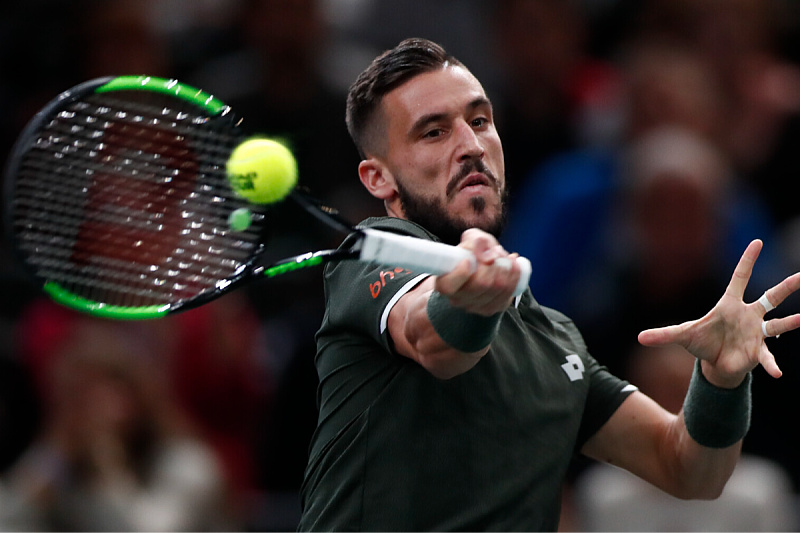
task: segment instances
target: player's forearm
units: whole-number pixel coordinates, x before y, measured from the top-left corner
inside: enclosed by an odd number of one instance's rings
[[[434,291],[429,290],[421,294],[407,309],[405,319],[403,323],[403,335],[406,351],[402,354],[410,357],[439,379],[449,379],[470,370],[488,351],[489,346],[488,342],[474,350],[459,350],[442,338],[432,323],[429,314],[429,303]],[[458,320],[459,316],[451,319]]]
[[[489,342],[475,350],[460,350],[447,343],[437,332],[430,320],[428,303],[433,291],[433,284],[430,278],[403,297],[392,310],[389,316],[389,332],[397,352],[415,361],[437,378],[449,379],[470,370],[488,351]]]
[[[675,420],[675,444],[676,454],[672,486],[667,488],[668,492],[677,497],[685,499],[715,499],[720,496],[736,465],[741,454],[742,440],[724,448],[714,448],[702,445],[692,438],[686,428],[683,412]]]
[[[694,498],[715,498],[720,494],[732,472],[741,453],[742,440],[749,429],[751,404],[750,391],[751,376],[747,373],[743,379],[729,380],[726,387],[715,385],[706,378],[707,366],[697,361],[681,413],[675,419],[673,424],[676,446],[678,450],[679,479],[683,481],[683,488]]]
[[[466,353],[447,348],[440,350],[422,350],[418,351],[415,360],[436,378],[444,380],[451,379],[468,371],[473,368],[488,351],[488,347],[479,352],[473,353]]]
[[[673,496],[684,499],[713,499],[720,494],[731,474],[740,455],[741,439],[734,440],[724,447],[704,446],[691,436],[687,428],[683,414],[670,413],[642,392],[634,392],[622,404],[603,427],[588,440],[581,451],[586,455],[597,460],[616,465],[627,470]]]

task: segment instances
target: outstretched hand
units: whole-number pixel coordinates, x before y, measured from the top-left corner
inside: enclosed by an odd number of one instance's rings
[[[783,374],[765,342],[766,337],[777,336],[800,327],[800,314],[765,321],[764,315],[772,308],[776,307],[800,287],[800,272],[788,277],[765,292],[760,300],[748,304],[743,301],[744,293],[763,244],[760,240],[754,240],[748,246],[735,269],[731,280],[724,294],[712,310],[702,318],[676,325],[646,330],[639,334],[639,343],[649,346],[659,346],[678,343],[703,362],[703,375],[716,386],[731,388],[736,387],[752,369],[760,363],[771,376],[778,378]]]

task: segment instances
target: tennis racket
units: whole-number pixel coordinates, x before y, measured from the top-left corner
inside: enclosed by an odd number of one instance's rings
[[[251,204],[233,192],[226,175],[225,165],[233,149],[248,137],[232,110],[214,96],[174,80],[152,77],[125,76],[94,79],[69,89],[48,103],[25,127],[15,145],[6,168],[4,206],[5,230],[17,258],[39,286],[56,302],[92,315],[118,319],[152,319],[196,307],[254,280],[273,277],[333,260],[363,260],[437,274],[448,272],[464,259],[476,260],[469,251],[457,247],[371,229],[357,229],[307,193],[297,188],[288,196],[319,221],[342,233],[355,232],[359,238],[352,250],[317,250],[266,265],[259,261],[268,243],[270,206]],[[531,263],[521,258],[522,274],[517,294],[527,288]],[[246,224],[232,225],[231,219],[246,216]]]

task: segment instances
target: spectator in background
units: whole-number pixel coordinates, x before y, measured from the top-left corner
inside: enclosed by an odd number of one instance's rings
[[[171,390],[178,404],[204,441],[214,450],[230,491],[235,512],[244,520],[251,520],[256,497],[264,486],[258,472],[263,459],[262,440],[273,431],[267,425],[275,387],[271,347],[265,344],[259,319],[244,292],[237,292],[197,308],[164,319],[154,326],[166,352],[164,360]]]
[[[70,316],[68,325],[44,321],[38,325],[62,330],[66,335],[51,338],[46,362],[41,360],[38,377],[42,388],[45,419],[40,436],[2,480],[0,503],[0,528],[8,530],[74,530],[93,531],[218,530],[231,528],[224,477],[211,447],[196,437],[169,393],[166,373],[152,331],[137,325],[99,320],[57,313],[41,317],[57,318]]]
[[[628,256],[628,249],[619,243],[616,206],[625,156],[629,146],[656,129],[666,127],[684,128],[719,151],[723,109],[713,104],[718,100],[719,86],[693,51],[673,42],[644,40],[629,43],[625,60],[621,62],[618,112],[622,126],[617,137],[603,146],[585,146],[555,155],[528,174],[511,203],[509,223],[502,240],[505,246],[518,250],[537,266],[537,275],[532,276],[531,288],[542,302],[565,309],[581,324],[595,316],[594,302],[613,297],[613,293],[600,296],[596,284],[599,265],[612,263]],[[740,178],[732,176],[724,201],[727,218],[719,235],[721,246],[717,249],[729,266],[749,240],[758,236],[764,238],[772,234],[772,221],[761,200]],[[762,257],[766,268],[753,280],[755,286],[765,287],[765,279],[773,278],[774,251]]]
[[[792,50],[783,47],[787,41],[786,29],[797,30],[786,25],[797,21],[797,7],[794,2],[751,0],[649,0],[642,10],[637,26],[639,34],[679,41],[695,50],[721,88],[718,100],[725,110],[719,121],[723,133],[722,146],[732,159],[736,171],[753,186],[765,200],[778,224],[782,225],[798,215],[796,203],[782,192],[791,185],[800,171],[800,163],[796,155],[796,148],[800,135],[800,68],[785,58]]]
[[[172,77],[172,55],[164,35],[158,31],[153,20],[154,10],[154,0],[117,0],[110,2],[99,0],[78,0],[78,4],[82,12],[80,29],[78,33],[78,43],[82,57],[84,79],[90,79],[103,76],[132,75],[147,75],[165,77]]]
[[[584,335],[596,358],[624,377],[630,351],[636,344],[637,334],[651,324],[662,325],[675,322],[682,316],[703,315],[703,309],[714,303],[726,285],[724,272],[730,266],[721,261],[726,231],[731,230],[725,219],[727,204],[733,191],[729,160],[715,146],[688,128],[662,127],[650,131],[629,145],[620,163],[619,188],[614,197],[616,213],[619,217],[615,224],[618,249],[624,250],[619,259],[601,266],[587,281],[584,294],[587,308],[594,307],[591,316],[584,308]]]
[[[497,101],[497,123],[503,136],[506,155],[506,172],[513,195],[526,177],[546,159],[557,153],[577,147],[590,132],[580,131],[582,119],[587,124],[588,114],[602,112],[604,107],[616,104],[618,74],[611,64],[588,55],[588,22],[585,14],[575,2],[559,0],[502,0],[495,3],[491,21],[493,39],[492,54],[500,65],[500,82],[498,94],[492,98]]]
[[[259,474],[262,452],[258,444],[272,431],[264,426],[270,411],[274,385],[271,354],[262,337],[261,324],[244,294],[239,292],[177,315],[143,323],[128,323],[116,328],[109,326],[108,334],[127,336],[141,333],[140,345],[145,344],[150,354],[147,363],[153,365],[173,408],[187,427],[213,451],[229,497],[230,509],[243,524],[251,520],[258,495],[262,488]],[[22,314],[16,331],[19,343],[17,357],[34,380],[38,396],[42,398],[44,415],[49,414],[52,385],[50,377],[59,355],[59,345],[69,338],[74,325],[81,317],[72,311],[40,298]]]
[[[710,72],[706,63],[687,43],[647,36],[628,45],[620,62],[623,82],[621,98],[624,102],[618,111],[623,115],[625,126],[616,142],[636,139],[656,128],[666,125],[683,126],[721,147],[723,143],[725,109],[722,103],[722,83]]]

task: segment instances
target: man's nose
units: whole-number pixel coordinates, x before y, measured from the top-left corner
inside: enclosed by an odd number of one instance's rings
[[[458,160],[461,161],[472,158],[482,158],[485,152],[483,147],[477,134],[468,122],[464,121],[458,121],[456,128],[456,132],[459,143],[458,146]]]

